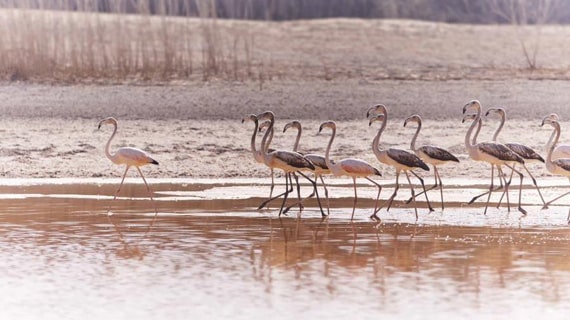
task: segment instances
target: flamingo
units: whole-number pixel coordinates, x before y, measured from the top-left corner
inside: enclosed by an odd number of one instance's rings
[[[481,107],[480,102],[476,100],[473,100],[464,105],[463,110],[463,114],[470,110],[474,109],[476,112],[476,116],[465,136],[465,145],[472,159],[478,161],[485,161],[491,165],[491,181],[488,193],[488,198],[485,207],[484,214],[486,214],[490,197],[494,189],[493,190],[494,167],[497,166],[498,170],[501,171],[501,166],[505,165],[518,174],[520,178],[518,210],[525,215],[528,213],[521,207],[521,199],[523,176],[521,172],[515,169],[512,165],[514,163],[519,163],[524,164],[524,159],[504,145],[503,144],[488,142],[475,144],[470,139],[473,129],[477,126],[481,119]],[[505,184],[506,193],[508,191],[508,184]],[[469,203],[472,203],[475,198]]]
[[[448,151],[442,148],[436,146],[426,145],[416,148],[416,141],[422,126],[422,117],[416,114],[407,118],[404,123],[404,127],[411,122],[417,122],[417,129],[415,134],[412,139],[410,147],[418,157],[428,164],[432,165],[434,169],[435,184],[430,188],[427,191],[431,190],[439,186],[440,190],[442,211],[444,210],[443,189],[443,185],[437,166],[443,164],[451,162],[459,162],[459,160],[452,154]],[[412,200],[411,198],[406,202],[408,203]],[[420,192],[417,196],[421,195]]]
[[[417,220],[418,217],[417,210],[417,204],[415,200],[415,193],[408,172],[410,172],[416,176],[420,181],[424,191],[429,209],[433,211],[426,193],[423,179],[411,170],[418,168],[429,171],[429,167],[416,155],[407,151],[393,148],[387,149],[380,149],[379,145],[380,137],[386,126],[386,118],[384,114],[379,114],[370,118],[369,125],[376,121],[382,121],[382,124],[372,143],[372,148],[375,155],[380,162],[391,166],[396,169],[396,176],[395,189],[393,193],[387,201],[388,205],[387,210],[389,210],[399,189],[399,176],[402,171],[405,173],[411,192],[414,203],[414,208]]]
[[[353,179],[354,194],[353,211],[352,209],[351,222],[354,216],[357,200],[356,178],[361,177],[366,179],[378,187],[378,193],[375,205],[374,213],[370,217],[379,221],[381,221],[377,215],[377,209],[379,198],[382,188],[380,184],[369,178],[369,176],[382,176],[379,170],[375,168],[367,162],[363,160],[352,158],[347,158],[340,160],[334,162],[330,160],[330,150],[336,134],[336,123],[333,121],[322,122],[318,131],[320,134],[324,128],[329,128],[333,131],[327,147],[325,155],[325,161],[327,166],[334,176],[349,176]]]
[[[540,162],[544,163],[545,161],[538,153],[531,148],[522,144],[516,143],[505,143],[506,146],[513,151],[523,158],[525,162],[522,166],[531,178],[534,185],[544,205],[546,204],[540,190],[534,177],[528,169],[525,163],[536,162]],[[487,111],[485,116],[487,117],[491,114],[498,114],[501,120],[500,124],[493,135],[492,140],[494,142],[496,142],[497,138],[503,127],[506,119],[506,113],[505,108],[489,108]],[[509,180],[509,185],[512,178],[513,171],[511,173],[511,177]],[[513,168],[515,165],[513,163]],[[502,195],[501,198],[502,201]]]
[[[286,191],[263,202],[258,208],[259,209],[263,208],[266,204],[275,199],[284,196],[284,198],[279,213],[280,217],[283,212],[283,208],[288,196],[293,190],[293,184],[291,176],[297,173],[304,177],[306,179],[312,184],[314,189],[316,189],[316,182],[311,179],[301,172],[301,170],[314,170],[315,166],[310,161],[300,154],[295,152],[280,150],[269,151],[269,144],[267,140],[269,135],[273,133],[274,121],[275,117],[273,111],[267,111],[257,115],[258,120],[263,120],[268,119],[270,122],[269,126],[263,137],[261,144],[264,158],[264,162],[267,166],[283,170],[285,175],[286,187]],[[318,192],[316,192],[318,203],[321,211],[321,215],[325,216],[319,199]],[[298,197],[300,209],[302,209],[299,191],[299,185],[297,182],[298,190]]]
[[[264,164],[263,157],[263,152],[261,149],[259,150],[256,149],[256,137],[258,130],[261,130],[257,116],[254,114],[250,114],[243,118],[241,122],[243,123],[247,120],[254,122],[254,128],[253,133],[251,139],[251,150],[254,158],[256,162]],[[274,188],[274,169],[270,167],[271,183],[269,198],[271,198]]]
[[[414,202],[414,207],[417,219],[417,205],[415,201],[415,192],[410,181],[408,171],[410,171],[420,182],[425,195],[427,204],[430,211],[434,211],[427,196],[424,180],[411,169],[420,168],[429,172],[429,168],[419,157],[412,153],[399,149],[391,148],[387,150],[381,149],[379,147],[379,143],[380,137],[386,126],[388,116],[386,107],[382,104],[379,104],[368,109],[367,114],[368,119],[372,113],[382,115],[382,117],[374,117],[369,122],[369,126],[375,121],[382,121],[381,127],[372,143],[373,151],[380,162],[391,166],[396,169],[396,186],[393,194],[389,201],[387,210],[389,210],[399,188],[399,176],[402,170],[404,171],[408,180]]]
[[[325,157],[320,155],[314,154],[304,154],[305,158],[312,162],[316,169],[313,172],[315,176],[315,183],[317,178],[319,178],[324,188],[327,205],[327,215],[331,214],[330,213],[330,208],[327,187],[322,176],[323,175],[331,173],[329,169],[326,164]],[[296,120],[290,122],[285,125],[283,130],[284,134],[289,128],[297,128],[297,134],[293,149],[294,152],[297,152],[300,140],[302,133],[302,127],[300,122]],[[315,193],[315,189],[312,194],[306,198],[311,198]],[[287,212],[291,207],[287,207],[284,212]]]
[[[127,147],[118,148],[115,154],[111,154],[109,150],[111,142],[117,132],[117,120],[111,116],[102,120],[98,124],[98,129],[101,129],[101,126],[105,124],[109,124],[114,126],[114,130],[105,147],[105,156],[115,164],[120,165],[125,165],[126,167],[120,184],[114,195],[113,200],[117,198],[129,169],[133,166],[137,169],[146,186],[147,191],[155,209],[155,219],[158,214],[157,208],[152,196],[152,192],[140,168],[142,166],[149,164],[159,165],[159,163],[143,150],[137,148]],[[110,204],[107,212],[110,216]]]
[[[555,136],[550,145],[548,145],[548,150],[546,162],[546,168],[550,173],[564,176],[570,178],[570,158],[554,159],[552,158],[555,148],[555,147],[558,142],[560,135],[561,128],[560,127],[559,121],[552,117],[546,116],[542,121],[541,126],[548,124],[554,128],[553,133]],[[543,208],[545,208],[552,203],[561,198],[569,194],[570,192],[567,192],[546,203]]]
[[[482,121],[483,120],[479,119],[476,130],[472,138],[472,144],[475,145],[477,144],[477,138],[481,130],[482,126]],[[498,176],[500,185],[492,191],[496,191],[501,189],[504,187],[503,183],[504,175],[501,168],[497,166],[497,171],[498,169],[499,174]],[[477,117],[475,113],[470,113],[472,114],[465,114],[462,120],[462,123],[464,123],[468,120],[473,120]],[[471,204],[475,201],[482,196],[486,195],[490,192],[488,191],[483,193],[472,198],[467,204]],[[506,183],[506,178],[505,180],[505,185]],[[508,206],[510,205],[508,202]],[[508,193],[507,196],[508,198]]]
[[[552,160],[563,158],[570,158],[570,145],[559,145],[554,148],[552,155]],[[552,113],[544,117],[554,120],[558,122],[560,121],[559,118],[558,114],[554,113]],[[546,151],[548,154],[549,147],[552,142],[555,135],[555,130],[551,135],[549,140],[546,145]]]

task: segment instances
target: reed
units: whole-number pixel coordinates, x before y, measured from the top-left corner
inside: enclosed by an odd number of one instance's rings
[[[246,22],[241,22],[232,27],[222,26],[216,17],[214,0],[190,1],[152,0],[132,1],[107,1],[104,9],[105,13],[101,13],[100,2],[92,0],[57,1],[49,0],[25,0],[21,1],[0,1],[0,76],[6,80],[63,81],[67,82],[144,80],[167,81],[179,79],[192,80],[203,79],[258,80],[264,63],[255,55],[255,39]],[[191,5],[196,3],[200,5],[191,11]],[[193,15],[197,12],[199,17],[188,17],[183,15]]]

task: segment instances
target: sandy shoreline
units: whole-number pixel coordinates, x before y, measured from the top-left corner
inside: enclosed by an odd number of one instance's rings
[[[27,84],[5,85],[0,88],[0,131],[2,142],[0,152],[0,176],[9,178],[118,177],[124,171],[105,158],[103,150],[112,130],[109,126],[97,132],[96,124],[102,117],[113,116],[119,118],[119,130],[112,147],[133,146],[149,152],[160,162],[160,166],[144,167],[147,177],[162,178],[193,177],[266,177],[268,169],[254,162],[248,149],[253,125],[239,122],[244,115],[271,109],[277,114],[275,146],[279,148],[291,148],[295,136],[293,132],[282,134],[281,129],[289,119],[299,119],[304,127],[300,151],[324,153],[329,134],[316,135],[321,120],[337,120],[338,130],[331,157],[359,157],[377,165],[387,178],[393,177],[393,170],[380,165],[372,153],[370,143],[378,128],[370,128],[365,117],[367,107],[380,102],[388,105],[390,121],[381,142],[386,146],[407,149],[415,129],[402,127],[404,118],[416,112],[424,116],[424,125],[418,142],[435,144],[448,149],[462,160],[461,164],[441,167],[442,176],[456,177],[487,176],[489,171],[486,165],[468,160],[462,141],[469,125],[461,123],[461,106],[471,98],[479,98],[485,107],[503,105],[507,108],[509,119],[502,133],[503,141],[525,143],[544,154],[544,145],[551,131],[539,126],[542,116],[550,112],[558,112],[563,119],[570,119],[570,109],[565,108],[564,95],[558,94],[570,88],[570,81],[523,81],[515,82],[463,81],[441,82],[407,81],[382,81],[377,83],[308,82],[304,83],[274,82],[261,92],[252,84],[232,84],[224,83],[178,86],[51,86]],[[480,141],[488,139],[498,122],[490,119],[485,122]],[[543,166],[531,165],[537,176],[548,175]],[[568,123],[562,122],[563,131],[561,141],[566,142],[564,130]]]

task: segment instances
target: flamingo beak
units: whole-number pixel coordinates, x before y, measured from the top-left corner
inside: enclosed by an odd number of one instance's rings
[[[372,107],[368,109],[367,112],[366,117],[369,118],[371,113],[371,112],[376,108]]]

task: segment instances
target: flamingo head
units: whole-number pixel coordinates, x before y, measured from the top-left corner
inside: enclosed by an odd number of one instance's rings
[[[371,115],[381,113],[385,115],[386,117],[387,113],[387,109],[385,105],[381,104],[378,104],[374,106],[369,108],[367,111],[367,117],[368,119]]]
[[[464,105],[463,110],[463,114],[464,114],[469,110],[473,109],[474,107],[477,111],[478,108],[479,110],[481,109],[481,105],[479,101],[477,100],[471,100],[471,101]]]
[[[419,124],[421,123],[421,117],[419,115],[415,114],[406,119],[404,123],[404,127],[406,127],[409,122],[415,122]]]
[[[556,114],[549,114],[543,118],[541,125],[540,125],[541,127],[545,125],[545,124],[549,124],[553,126],[553,127],[557,125],[558,123],[558,118]]]
[[[464,123],[469,120],[474,120],[476,118],[476,114],[468,114],[464,115],[464,116],[462,120],[462,123]]]
[[[543,120],[544,122],[544,119],[548,119],[558,121],[560,121],[559,118],[558,114],[554,113],[552,113],[550,114],[546,116],[545,116]]]
[[[502,107],[496,107],[492,108],[489,108],[484,116],[487,117],[492,114],[498,114],[501,118],[505,118],[506,116],[506,112],[504,108]]]
[[[273,122],[275,118],[275,116],[273,112],[271,111],[266,111],[257,115],[258,120],[269,120]]]
[[[250,114],[248,115],[243,118],[242,117],[241,123],[243,123],[247,120],[255,122],[257,122],[257,120],[258,120],[256,115],[254,114]]]
[[[369,126],[371,126],[373,122],[378,121],[383,121],[385,120],[385,116],[383,114],[379,114],[379,115],[372,116],[369,120]]]
[[[333,121],[327,121],[322,123],[321,122],[318,133],[322,133],[320,132],[325,128],[330,128],[334,130],[336,130],[336,123]]]
[[[301,129],[301,123],[299,121],[295,120],[293,120],[285,125],[283,129],[283,132],[286,132],[289,128],[293,127],[300,131]]]
[[[263,121],[265,122],[261,123],[259,127],[258,132],[262,132],[266,129],[270,127],[271,122],[269,121]]]
[[[98,123],[98,129],[100,129],[103,124],[111,124],[115,126],[117,126],[117,120],[113,117],[109,117],[102,120]]]

